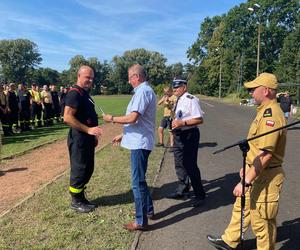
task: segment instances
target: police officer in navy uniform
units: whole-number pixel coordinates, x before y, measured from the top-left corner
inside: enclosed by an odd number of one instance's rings
[[[183,197],[185,192],[189,192],[189,179],[191,180],[191,184],[193,188],[195,196],[193,200],[192,205],[196,207],[202,205],[206,196],[202,184],[201,175],[197,163],[198,150],[200,135],[198,125],[203,123],[203,112],[200,106],[199,99],[187,92],[187,81],[177,76],[173,81],[172,85],[173,89],[173,94],[178,98],[174,108],[174,114],[175,116],[172,122],[172,129],[174,136],[174,147],[175,169],[179,182],[175,193],[168,195],[168,198],[173,198],[177,199]]]
[[[68,145],[71,165],[70,184],[69,188],[72,198],[71,208],[79,212],[83,212],[84,213],[93,211],[96,206],[87,200],[84,194],[84,190],[92,175],[94,170],[94,158],[95,148],[98,142],[98,137],[102,134],[102,130],[98,125],[98,118],[95,109],[95,105],[89,94],[89,91],[92,87],[94,76],[94,70],[88,66],[81,66],[77,75],[77,82],[75,86],[71,88],[67,94],[65,102],[64,122],[70,126],[68,137]]]

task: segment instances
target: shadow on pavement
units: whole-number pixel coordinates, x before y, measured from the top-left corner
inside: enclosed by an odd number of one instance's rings
[[[278,226],[277,237],[277,242],[285,241],[280,249],[281,250],[299,249],[300,245],[300,239],[299,235],[300,229],[300,218],[296,218],[296,219],[283,222],[281,226],[279,228]]]
[[[290,127],[292,128],[287,128],[287,130],[299,130],[300,128],[300,127]]]
[[[283,222],[282,225],[277,228],[277,238],[276,242],[278,243],[280,242],[284,242],[280,245],[283,245],[278,249],[283,250],[294,250],[299,249],[300,243],[299,233],[300,231],[300,218],[299,218],[292,220]],[[255,238],[250,240],[245,240],[245,249],[256,249],[256,242]]]
[[[152,190],[152,199],[155,200],[159,200],[165,198],[168,194],[172,193],[176,190],[177,184],[176,180],[175,182],[168,183],[164,184],[160,187],[154,187]]]
[[[204,143],[199,143],[198,148],[213,147],[215,147],[219,144],[216,142],[202,142]]]
[[[191,207],[191,201],[190,200],[179,203],[155,214],[155,219],[160,219],[172,214],[179,211],[178,210],[190,207],[192,208],[187,211],[162,221],[152,224],[150,230],[156,230],[170,225],[203,212],[218,208],[223,206],[232,205],[235,199],[232,193],[233,188],[235,184],[239,181],[239,175],[235,173],[236,174],[226,174],[225,176],[209,181],[203,180],[204,189],[205,189],[207,193],[207,197],[204,205],[200,207],[196,208]],[[157,188],[154,192],[154,198],[159,199],[165,198],[167,193],[168,194],[167,190],[171,189],[174,191],[176,187],[176,182],[171,182],[173,183],[164,184],[161,188]]]

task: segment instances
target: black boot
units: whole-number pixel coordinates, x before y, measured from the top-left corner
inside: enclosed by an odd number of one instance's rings
[[[81,213],[88,213],[93,211],[95,207],[89,205],[85,203],[86,202],[82,199],[82,195],[81,193],[79,194],[72,194],[72,199],[71,208]]]
[[[96,208],[97,206],[97,205],[93,203],[86,199],[85,194],[85,193],[83,190],[82,192],[77,195],[79,195],[81,200],[82,200],[82,202],[89,206],[93,208]]]

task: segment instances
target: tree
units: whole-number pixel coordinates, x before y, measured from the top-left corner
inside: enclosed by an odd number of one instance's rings
[[[86,64],[94,69],[94,87],[92,91],[92,94],[100,94],[101,92],[101,86],[105,86],[109,85],[108,82],[108,78],[109,72],[111,69],[110,65],[105,61],[104,64],[100,64],[102,63],[95,57],[90,57],[92,58],[88,58]]]
[[[41,63],[42,59],[38,51],[37,45],[29,40],[25,39],[18,39],[14,40],[0,40],[0,62],[1,68],[0,66],[1,73],[7,82],[11,81],[12,82],[24,82],[29,80],[32,69]]]
[[[44,85],[55,84],[59,84],[60,82],[60,76],[59,72],[50,68],[37,68],[39,69],[35,69],[31,75],[32,75],[30,82],[34,82],[41,86]]]
[[[171,77],[172,79],[177,76],[183,76],[184,74],[184,67],[182,63],[180,62],[170,65],[171,71]]]
[[[77,74],[80,67],[84,65],[87,65],[87,60],[81,55],[77,55],[70,59],[69,63],[70,67],[69,72],[69,80],[72,84],[76,83],[77,79]]]
[[[60,81],[63,87],[64,86],[66,87],[71,85],[75,83],[73,82],[71,82],[70,79],[70,71],[68,70],[63,70],[61,74],[60,72]]]
[[[300,21],[300,14],[298,14],[298,20],[299,20],[297,24],[296,29],[285,38],[283,48],[281,51],[278,64],[277,67],[276,72],[280,81],[283,82],[300,83]]]
[[[218,87],[218,79],[221,62],[222,78],[222,91],[226,94],[237,90],[242,81],[246,81],[252,79],[256,74],[256,67],[258,26],[260,25],[261,29],[260,58],[260,71],[274,72],[278,64],[279,59],[288,64],[287,57],[281,55],[281,51],[283,49],[286,42],[288,47],[299,48],[299,44],[295,42],[299,37],[293,38],[288,35],[295,30],[300,2],[297,0],[286,1],[282,0],[263,0],[259,1],[260,7],[253,13],[248,11],[248,7],[252,7],[255,2],[251,0],[231,9],[227,14],[210,18],[206,18],[201,25],[197,40],[192,45],[187,52],[188,57],[199,70],[194,70],[191,79],[199,81],[201,85],[201,90],[205,94],[216,95]],[[299,57],[299,54],[293,49],[294,56],[291,58]],[[219,48],[219,54],[214,53],[217,48]],[[290,38],[288,43],[286,37]],[[281,70],[284,64],[281,64]]]
[[[167,60],[163,55],[157,52],[152,51],[148,51],[144,49],[136,49],[134,50],[124,52],[123,56],[115,56],[113,59],[112,71],[110,75],[110,81],[115,83],[115,85],[118,89],[118,93],[130,93],[132,87],[128,83],[128,79],[127,72],[128,68],[134,64],[138,64],[142,65],[145,69],[148,75],[148,79],[149,83],[155,86],[166,81],[166,66],[165,64]]]
[[[206,17],[200,26],[200,31],[198,35],[197,39],[193,45],[187,49],[187,56],[190,61],[192,61],[195,65],[199,65],[206,56],[207,55],[207,51],[208,43],[211,39],[214,31],[216,27],[218,27],[222,19],[222,17],[220,16],[216,16],[212,18]]]

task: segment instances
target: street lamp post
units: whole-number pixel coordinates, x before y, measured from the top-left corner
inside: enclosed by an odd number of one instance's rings
[[[221,99],[221,95],[222,85],[222,65],[221,56],[220,54],[220,58],[219,73],[219,99]]]
[[[257,63],[256,76],[260,75],[259,74],[260,54],[260,43],[261,27],[261,21],[259,15],[257,15],[258,19],[258,30],[257,47]],[[253,9],[252,7],[250,7],[247,9],[252,12],[256,12],[260,7],[260,5],[256,3],[253,5]]]
[[[216,48],[215,51],[217,51],[220,57],[219,60],[220,58],[219,67],[219,89],[218,98],[221,99],[222,85],[222,63],[221,52],[219,48]]]

